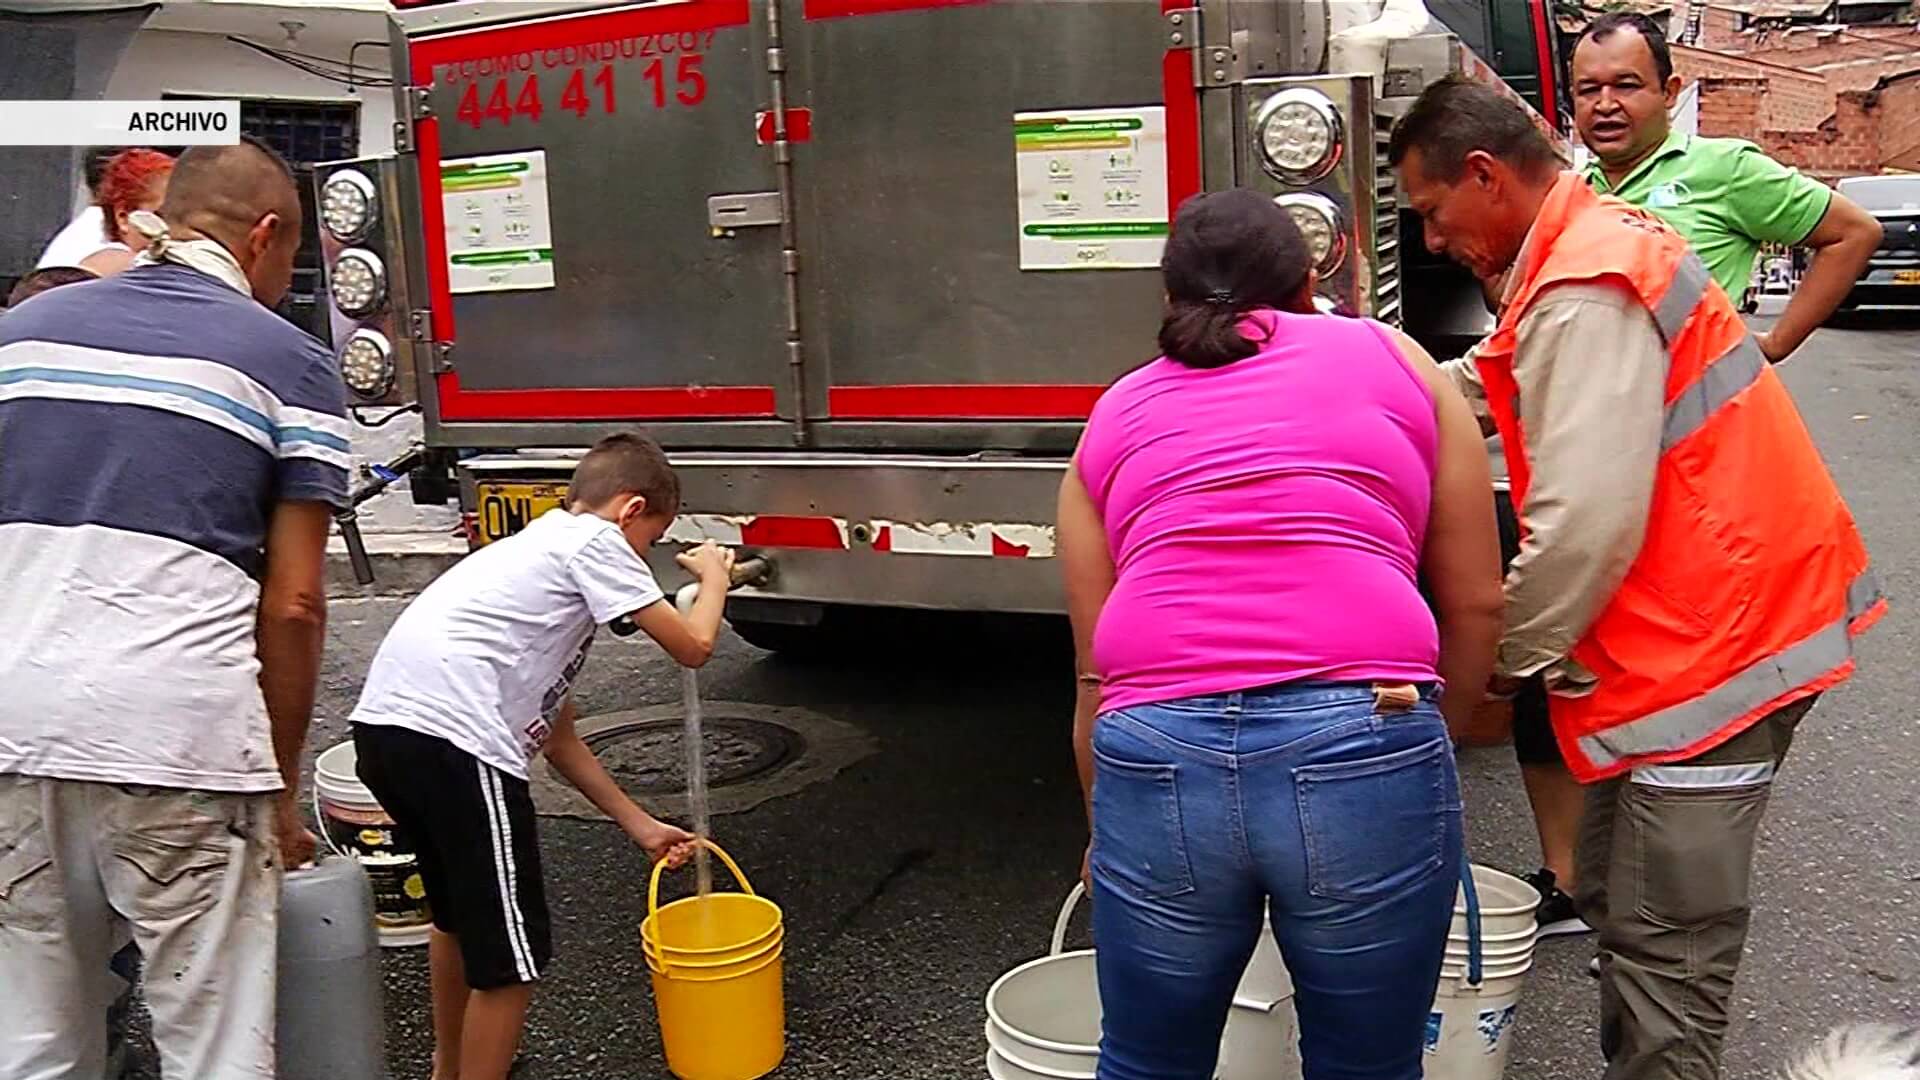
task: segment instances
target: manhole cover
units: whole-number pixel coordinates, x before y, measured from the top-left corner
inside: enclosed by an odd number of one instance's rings
[[[604,728],[582,736],[609,773],[628,791],[643,794],[684,793],[687,787],[684,721],[675,718],[633,721]],[[716,789],[752,780],[775,770],[800,756],[807,746],[801,733],[779,724],[738,716],[710,715],[703,718],[703,743],[709,789]]]

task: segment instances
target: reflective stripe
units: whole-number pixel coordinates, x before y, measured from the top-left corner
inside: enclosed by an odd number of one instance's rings
[[[1849,621],[1856,620],[1870,612],[1884,598],[1876,577],[1870,567],[1856,577],[1849,587],[1848,596],[1848,613]]]
[[[1697,255],[1690,250],[1677,267],[1674,277],[1666,293],[1652,310],[1657,327],[1665,342],[1670,346],[1693,311],[1705,296],[1711,275]]]
[[[1756,382],[1768,364],[1751,335],[1745,335],[1734,347],[1708,365],[1697,380],[1685,388],[1667,408],[1661,449],[1669,449],[1704,425],[1707,419],[1739,393]]]
[[[1752,763],[1721,765],[1668,765],[1636,767],[1630,773],[1631,782],[1642,786],[1673,789],[1698,790],[1746,787],[1770,783],[1776,773],[1776,765],[1772,760]]]
[[[1848,661],[1853,653],[1849,623],[1867,612],[1880,598],[1870,570],[1864,571],[1848,588],[1848,612],[1844,617],[1772,657],[1759,661],[1701,696],[1613,728],[1581,737],[1578,746],[1596,768],[1605,769],[1629,758],[1683,749],[1710,737],[1727,724],[1825,676]]]

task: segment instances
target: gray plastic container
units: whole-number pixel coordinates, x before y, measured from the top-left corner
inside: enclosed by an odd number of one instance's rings
[[[279,1080],[386,1080],[382,988],[371,889],[366,873],[354,858],[326,857],[313,867],[287,873],[283,886],[278,937],[277,1054]]]

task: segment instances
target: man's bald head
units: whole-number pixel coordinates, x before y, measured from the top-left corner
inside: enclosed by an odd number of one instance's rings
[[[190,147],[177,160],[160,214],[179,239],[197,235],[219,242],[240,262],[262,304],[276,305],[291,283],[293,254],[299,246],[302,212],[294,175],[284,160],[267,145],[249,138],[235,145]]]

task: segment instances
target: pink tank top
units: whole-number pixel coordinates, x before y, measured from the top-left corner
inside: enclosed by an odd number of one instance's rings
[[[1163,357],[1119,379],[1092,411],[1076,461],[1104,525],[1118,580],[1100,615],[1093,647],[1106,710],[1298,681],[1437,681],[1436,623],[1416,584],[1435,478],[1438,438],[1434,398],[1378,325],[1362,319],[1260,311],[1249,314],[1241,332],[1265,344],[1258,354],[1214,370],[1193,369]]]

